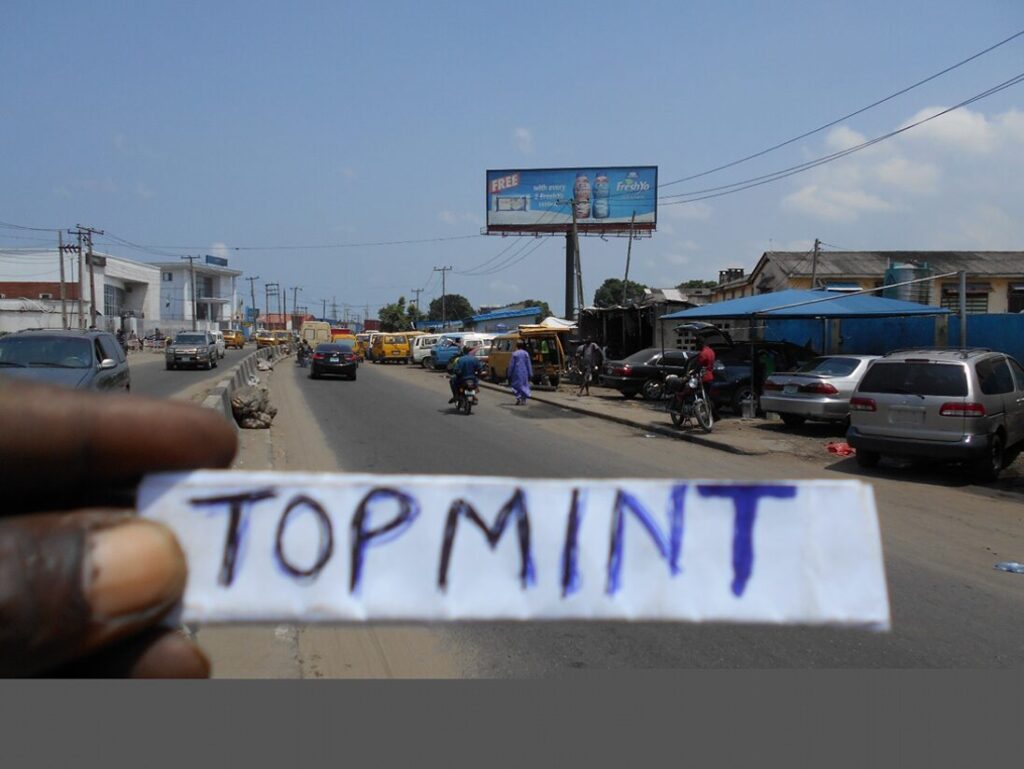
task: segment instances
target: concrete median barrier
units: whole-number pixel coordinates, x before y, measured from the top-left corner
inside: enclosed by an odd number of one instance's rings
[[[260,348],[249,355],[226,372],[226,376],[218,381],[216,385],[211,389],[201,404],[202,408],[208,408],[219,412],[237,429],[237,424],[233,415],[231,403],[231,396],[234,391],[249,384],[249,377],[258,376],[257,365],[257,360],[264,360],[272,364],[291,356],[291,352],[282,350],[276,346]]]

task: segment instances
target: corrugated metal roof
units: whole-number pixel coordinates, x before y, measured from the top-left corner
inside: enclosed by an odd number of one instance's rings
[[[872,252],[823,251],[819,253],[816,273],[818,277],[837,276],[882,276],[892,263],[908,264],[928,267],[938,274],[965,270],[970,275],[1024,275],[1024,252],[1012,251],[894,251]],[[764,256],[775,263],[790,277],[809,277],[812,270],[813,254],[806,252],[766,252]]]
[[[867,294],[851,295],[818,290],[814,291],[789,289],[781,291],[719,302],[663,316],[662,320],[684,320],[762,317],[803,318],[836,317],[891,317],[913,315],[939,315],[951,313],[947,309],[910,302],[883,298]]]
[[[517,309],[503,310],[472,316],[468,320],[475,322],[483,322],[493,320],[522,317],[539,316],[543,310],[539,307],[529,307]]]

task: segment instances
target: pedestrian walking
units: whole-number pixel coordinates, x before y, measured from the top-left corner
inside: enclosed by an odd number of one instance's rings
[[[596,372],[599,371],[603,356],[600,348],[592,339],[588,339],[581,347],[582,367],[582,379],[578,393],[578,396],[589,395],[590,384]]]
[[[508,377],[510,385],[516,397],[516,405],[524,405],[531,395],[531,383],[533,375],[531,356],[526,349],[526,343],[522,340],[518,340],[516,350],[511,356],[508,368]]]

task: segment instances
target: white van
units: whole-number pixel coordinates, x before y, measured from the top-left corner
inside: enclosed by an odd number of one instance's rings
[[[440,338],[440,335],[432,334],[424,334],[413,339],[412,350],[412,358],[414,364],[419,364],[425,367],[425,361],[430,354],[431,349],[435,346]]]
[[[301,327],[300,337],[309,344],[311,348],[315,349],[320,343],[328,343],[332,341],[331,328],[329,323],[321,321],[304,321]]]

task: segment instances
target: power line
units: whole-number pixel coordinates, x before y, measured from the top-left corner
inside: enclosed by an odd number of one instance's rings
[[[923,124],[1018,84],[1024,80],[1024,72],[1000,84],[930,116],[852,147],[800,164],[768,174],[717,187],[703,189],[664,197],[659,205],[674,205],[690,203],[731,194],[772,182],[794,175],[847,156],[910,130]]]
[[[661,184],[659,189],[702,177],[741,164],[769,153],[820,132],[887,102],[958,68],[1024,35],[1024,29],[999,42],[932,75],[861,108],[804,133],[742,158],[692,175]]]

